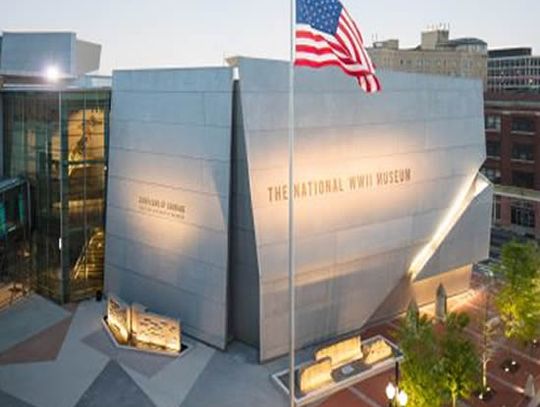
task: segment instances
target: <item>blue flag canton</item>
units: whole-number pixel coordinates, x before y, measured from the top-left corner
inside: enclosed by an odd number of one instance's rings
[[[324,32],[328,34],[335,35],[337,31],[339,20],[343,7],[339,1],[335,0],[296,0],[296,19],[298,24],[306,24],[317,30]]]

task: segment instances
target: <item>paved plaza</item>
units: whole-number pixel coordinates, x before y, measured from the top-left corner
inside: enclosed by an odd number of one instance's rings
[[[154,406],[158,407],[233,406],[286,406],[288,400],[271,380],[271,374],[286,368],[288,359],[284,358],[262,365],[258,364],[256,350],[240,343],[233,342],[225,353],[188,338],[190,350],[179,358],[152,355],[114,348],[100,321],[106,303],[91,301],[60,307],[36,295],[32,295],[0,313],[0,407],[27,407]],[[473,400],[463,401],[463,406],[526,407],[529,401],[522,394],[528,375],[533,374],[540,389],[540,349],[524,349],[510,346],[501,339],[497,355],[490,366],[489,380],[497,395],[488,404]],[[394,378],[393,368],[385,372],[316,403],[317,407],[383,407],[387,405],[384,394],[385,385]],[[468,332],[474,340],[479,340],[479,322],[483,316],[486,286],[483,279],[475,275],[472,290],[449,301],[449,309],[468,311],[473,320]],[[397,320],[366,329],[361,335],[366,338],[379,333],[390,337],[397,326]],[[521,367],[515,374],[504,373],[499,366],[511,352]],[[309,357],[311,349],[298,353],[299,363]],[[433,314],[433,307],[423,307],[422,312]]]

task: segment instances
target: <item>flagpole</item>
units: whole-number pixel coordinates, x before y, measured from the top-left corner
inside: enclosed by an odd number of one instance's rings
[[[288,166],[289,170],[288,189],[289,194],[288,207],[288,249],[289,299],[290,310],[289,315],[290,332],[289,345],[289,383],[290,407],[295,407],[295,302],[295,257],[294,234],[294,149],[295,127],[294,88],[294,72],[295,48],[295,34],[296,12],[295,4],[296,0],[290,0],[290,52],[288,93],[289,113],[288,122],[288,156],[289,162]]]

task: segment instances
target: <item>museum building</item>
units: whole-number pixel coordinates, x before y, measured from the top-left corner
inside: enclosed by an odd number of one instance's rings
[[[420,304],[431,302],[440,283],[451,296],[469,289],[472,264],[488,257],[493,187],[479,171],[485,159],[484,116],[481,80],[385,71],[379,72],[384,91],[375,96],[362,93],[355,82],[336,69],[315,70],[297,69],[295,87],[295,184],[288,189],[288,66],[287,62],[248,58],[232,58],[226,67],[178,69],[117,70],[111,80],[83,75],[98,68],[99,51],[70,34],[58,41],[54,34],[4,33],[0,55],[4,177],[18,177],[29,184],[28,246],[35,272],[34,288],[62,302],[94,294],[104,281],[104,293],[114,293],[127,302],[141,303],[156,312],[180,319],[185,333],[223,350],[233,338],[258,348],[261,362],[288,352],[287,201],[294,195],[295,209],[297,344],[299,348],[348,334],[403,311],[413,297]],[[42,74],[54,62],[63,76],[55,84],[47,83]],[[49,60],[54,48],[63,59]],[[9,66],[16,63],[26,76]]]

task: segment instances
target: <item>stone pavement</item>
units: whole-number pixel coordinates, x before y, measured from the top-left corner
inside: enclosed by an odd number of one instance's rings
[[[119,406],[154,407],[243,406],[272,407],[287,406],[287,400],[270,378],[271,374],[286,368],[288,361],[284,358],[262,365],[258,364],[256,350],[240,343],[231,343],[224,353],[187,337],[191,349],[178,359],[120,349],[113,346],[101,323],[105,302],[86,301],[76,305],[61,307],[33,294],[0,314],[0,407],[68,407]],[[500,340],[498,353],[489,367],[490,383],[497,393],[491,402],[483,403],[478,400],[466,400],[461,403],[465,407],[527,407],[527,401],[522,392],[528,375],[532,374],[537,380],[537,388],[540,388],[540,349],[522,349]],[[390,370],[316,403],[312,407],[383,407],[387,405],[384,392],[387,382],[394,379],[394,371]],[[473,319],[469,332],[473,340],[479,341],[479,320],[484,313],[485,283],[479,276],[474,276],[473,289],[463,295],[451,299],[448,309],[467,311]],[[362,331],[363,338],[381,334],[390,337],[395,329],[397,320]],[[511,352],[522,367],[514,374],[507,374],[498,366]],[[298,362],[307,359],[311,349],[298,352]],[[433,313],[433,307],[423,307],[422,312]]]
[[[488,402],[483,402],[474,398],[461,401],[461,406],[466,407],[528,407],[529,400],[522,394],[528,375],[531,374],[536,380],[536,390],[540,389],[540,347],[533,349],[524,349],[520,346],[508,343],[505,339],[499,339],[498,349],[496,355],[488,367],[488,377],[489,383],[496,393],[493,399]],[[388,382],[394,379],[393,372],[389,371],[359,384],[331,397],[319,405],[323,407],[384,407],[388,405],[385,395],[385,388]],[[449,311],[463,311],[468,313],[472,320],[468,332],[473,340],[479,344],[481,339],[481,323],[485,310],[486,288],[487,281],[481,274],[473,274],[472,290],[464,294],[450,299],[448,305]],[[388,335],[398,326],[395,320],[368,330],[367,336],[377,333]],[[513,374],[504,372],[500,365],[510,354],[520,364],[520,369]],[[421,312],[434,316],[434,306],[429,306],[421,308]],[[488,308],[489,316],[496,315],[492,305]]]
[[[190,349],[178,359],[115,348],[100,323],[106,304],[88,300],[75,306],[60,307],[36,295],[32,295],[14,306],[0,313],[0,407],[88,407],[95,406],[136,407],[221,406],[278,406],[286,404],[286,400],[269,378],[275,369],[282,369],[286,361],[258,365],[256,350],[239,343],[232,343],[226,352],[221,352],[203,344],[187,338]]]

